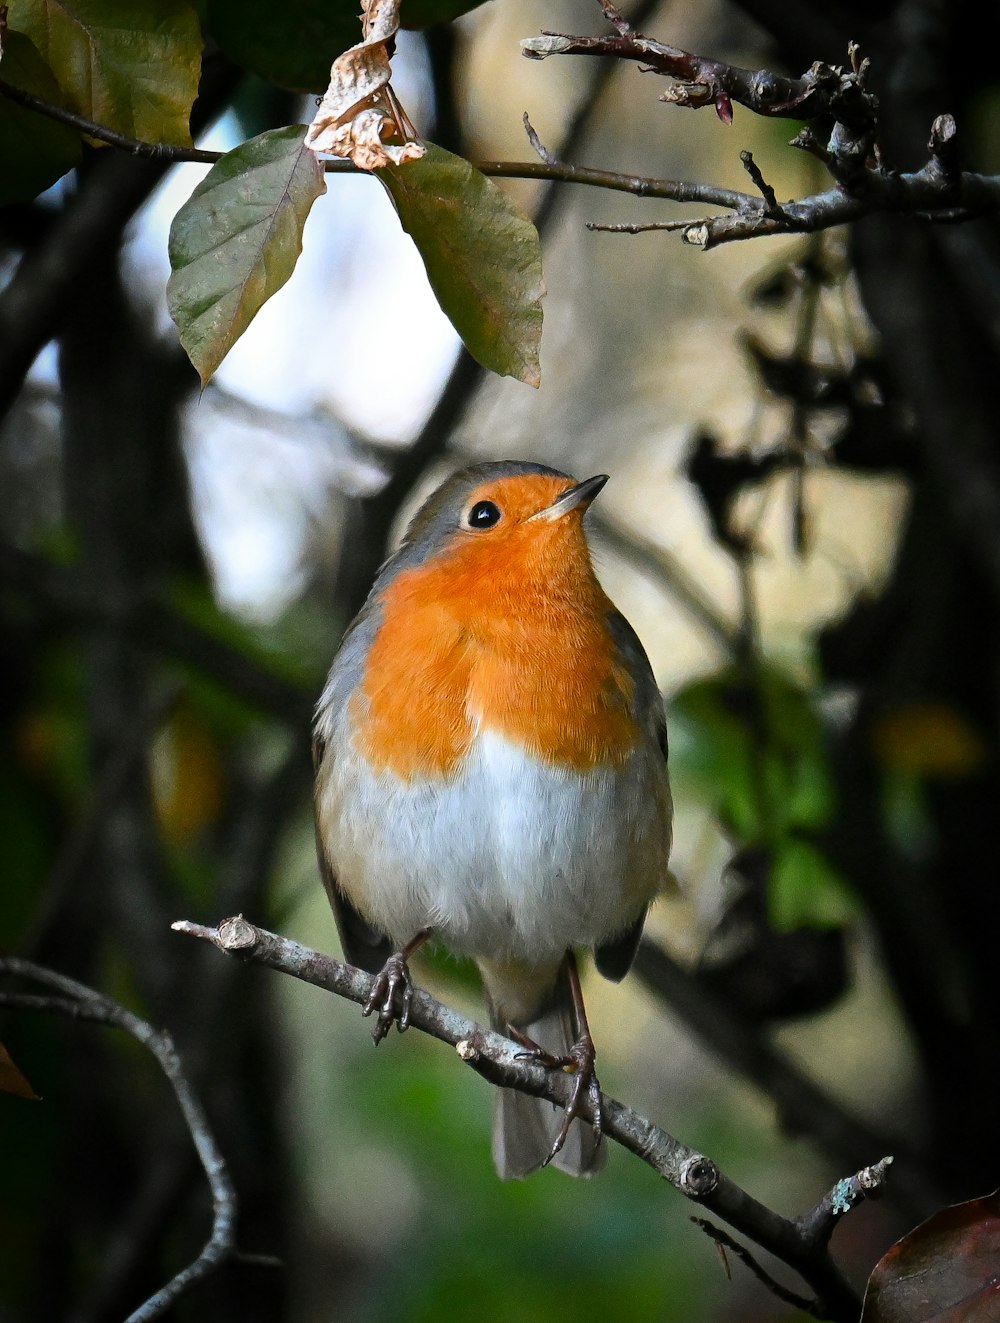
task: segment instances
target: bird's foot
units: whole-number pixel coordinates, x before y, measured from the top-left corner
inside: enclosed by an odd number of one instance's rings
[[[543,1165],[548,1165],[563,1147],[573,1121],[579,1116],[584,1101],[588,1100],[595,1143],[600,1143],[602,1135],[602,1104],[600,1087],[595,1067],[596,1053],[592,1037],[588,1032],[581,1034],[566,1056],[553,1055],[515,1028],[510,1027],[511,1036],[525,1049],[519,1056],[524,1059],[529,1059],[550,1069],[563,1071],[575,1076],[570,1098],[565,1108],[563,1122]]]
[[[572,1121],[578,1117],[583,1101],[588,1100],[595,1144],[599,1144],[602,1136],[602,1112],[601,1093],[595,1066],[596,1055],[593,1040],[587,1032],[577,1040],[566,1057],[559,1061],[560,1068],[575,1077],[569,1102],[565,1108],[563,1122],[543,1165],[548,1165],[564,1146]]]
[[[375,979],[372,989],[362,1009],[363,1016],[367,1017],[375,1013],[376,1018],[372,1031],[373,1042],[377,1045],[384,1039],[395,1021],[400,1032],[405,1031],[409,1024],[410,1011],[414,989],[408,966],[406,955],[401,951],[390,956]]]

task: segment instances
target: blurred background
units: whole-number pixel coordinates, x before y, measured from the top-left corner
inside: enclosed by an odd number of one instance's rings
[[[230,1267],[176,1309],[186,1319],[423,1320],[770,1320],[793,1316],[735,1262],[729,1275],[681,1198],[622,1150],[587,1184],[547,1170],[521,1185],[499,1184],[489,1159],[490,1089],[436,1042],[394,1034],[376,1054],[356,1008],[170,932],[177,918],[213,923],[234,912],[323,950],[338,948],[313,856],[308,718],[339,637],[415,503],[450,469],[471,459],[521,457],[612,479],[592,515],[592,543],[605,587],[641,635],[668,703],[679,893],[656,908],[636,972],[618,988],[587,975],[603,1088],[711,1157],[756,1197],[788,1216],[807,1211],[838,1178],[893,1152],[897,1172],[887,1197],[845,1219],[833,1248],[858,1286],[893,1239],[940,1205],[1000,1184],[994,1077],[1000,1028],[993,966],[1000,904],[996,859],[1000,475],[995,436],[1000,257],[993,221],[930,227],[915,218],[872,216],[851,232],[744,243],[701,254],[670,234],[594,234],[584,224],[697,216],[697,209],[567,185],[504,183],[542,229],[546,284],[541,390],[486,375],[461,351],[384,192],[372,178],[333,176],[307,223],[302,260],[202,392],[165,313],[166,231],[206,166],[161,166],[91,149],[80,167],[36,202],[0,208],[0,303],[44,297],[47,272],[76,263],[28,371],[14,332],[0,347],[0,842],[0,946],[87,981],[172,1033],[222,1144],[241,1198],[241,1246],[286,1265]],[[0,1319],[119,1320],[194,1255],[209,1230],[209,1196],[165,1082],[137,1045],[105,1030],[27,1014],[3,1015],[1,1037],[42,1102],[0,1094]],[[421,133],[473,160],[532,160],[521,115],[560,160],[752,191],[738,152],[749,149],[780,200],[828,186],[816,160],[786,146],[798,126],[736,110],[734,125],[658,103],[661,79],[605,60],[523,60],[518,41],[543,29],[604,32],[600,8],[580,0],[493,0],[455,22],[400,35],[393,86]],[[883,152],[898,169],[920,168],[933,115],[954,112],[972,169],[996,170],[997,81],[989,68],[960,79],[962,43],[985,50],[997,20],[977,7],[890,0],[875,6],[672,1],[640,6],[638,26],[659,39],[719,60],[798,73],[861,40],[883,108]],[[273,87],[216,50],[202,87],[200,145],[225,149],[271,126],[310,119],[314,100]],[[475,975],[445,955],[416,964],[418,982],[480,1017]],[[82,260],[75,226],[87,208],[92,222]]]

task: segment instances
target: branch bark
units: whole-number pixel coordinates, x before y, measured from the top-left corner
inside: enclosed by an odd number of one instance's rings
[[[797,1272],[815,1294],[806,1306],[816,1317],[854,1323],[861,1303],[829,1254],[829,1238],[841,1217],[861,1199],[881,1187],[891,1158],[839,1182],[814,1208],[798,1219],[791,1220],[772,1211],[732,1181],[714,1162],[616,1099],[602,1098],[603,1132],[650,1166],[680,1193],[718,1216]],[[478,1025],[418,988],[414,994],[409,1023],[454,1048],[463,1062],[492,1084],[532,1094],[565,1106],[573,1085],[563,1072],[525,1061],[522,1046]],[[173,923],[174,930],[210,943],[223,952],[270,967],[361,1005],[368,999],[374,976],[252,924],[239,915],[211,928],[184,920]],[[585,1104],[581,1113],[589,1120],[590,1110]]]

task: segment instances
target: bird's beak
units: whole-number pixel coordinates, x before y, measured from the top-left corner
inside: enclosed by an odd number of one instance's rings
[[[580,507],[586,508],[597,496],[608,480],[608,475],[600,474],[589,478],[571,487],[559,495],[553,503],[530,517],[528,523],[536,520],[545,521],[553,521]]]

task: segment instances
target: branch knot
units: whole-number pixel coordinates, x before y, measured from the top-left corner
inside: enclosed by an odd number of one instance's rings
[[[680,1186],[685,1193],[694,1198],[703,1198],[715,1189],[719,1181],[719,1171],[710,1159],[700,1154],[695,1154],[685,1161],[680,1170]]]

